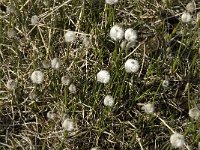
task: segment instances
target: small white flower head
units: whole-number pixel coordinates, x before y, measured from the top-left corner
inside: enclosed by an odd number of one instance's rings
[[[112,107],[114,104],[114,99],[111,95],[107,95],[106,97],[105,95],[104,101],[104,105],[107,106]]]
[[[121,40],[124,36],[124,32],[123,28],[118,25],[114,25],[111,29],[110,31],[110,35],[111,39],[115,40],[116,41]]]
[[[189,116],[193,119],[197,120],[199,118],[200,114],[200,110],[197,108],[193,108],[189,110]]]
[[[117,0],[105,0],[106,4],[112,5],[113,4],[117,3],[119,1]]]
[[[74,123],[72,119],[67,118],[63,121],[62,126],[64,129],[64,130],[69,131],[75,130],[74,129]]]
[[[16,30],[11,29],[9,30],[8,30],[7,34],[9,38],[16,38],[17,36],[16,32],[14,31]]]
[[[189,2],[186,6],[186,10],[191,13],[193,13],[195,10],[195,3],[193,2]]]
[[[137,39],[137,34],[136,30],[134,30],[131,28],[130,28],[126,30],[125,33],[125,39],[130,42],[131,41],[136,41]]]
[[[134,73],[138,71],[140,66],[138,61],[134,59],[128,59],[125,63],[125,69],[127,73]]]
[[[40,84],[43,82],[44,78],[44,73],[40,71],[34,71],[31,75],[31,79],[33,83]]]
[[[98,72],[97,75],[97,81],[105,84],[109,82],[110,78],[110,73],[109,72],[105,70],[102,70]]]
[[[70,93],[76,93],[77,89],[76,91],[76,86],[74,84],[70,84],[69,89]]]
[[[150,103],[148,103],[142,106],[142,110],[146,111],[145,112],[145,113],[150,114],[154,113],[155,109],[154,104]]]
[[[162,82],[162,86],[165,88],[167,88],[169,85],[169,81],[167,80],[163,80]]]
[[[31,17],[31,24],[34,25],[38,24],[39,20],[39,17],[36,15],[35,15]]]
[[[61,64],[61,62],[59,58],[55,58],[51,60],[51,67],[54,69],[58,70],[60,68]]]
[[[170,142],[173,148],[179,148],[183,147],[185,142],[184,137],[184,136],[178,133],[175,133],[171,135],[170,138]]]
[[[48,111],[47,114],[47,118],[52,119],[56,118],[56,113],[52,111]]]
[[[42,63],[43,68],[47,69],[51,67],[51,64],[49,60],[44,60]]]
[[[91,45],[91,41],[90,37],[89,37],[85,35],[81,35],[82,43],[85,47],[89,47]]]
[[[9,5],[8,7],[7,5],[6,12],[8,14],[12,14],[16,13],[14,6]]]
[[[34,91],[33,91],[29,93],[29,96],[30,100],[36,100],[37,96]]]
[[[68,86],[71,82],[71,77],[68,75],[66,75],[62,77],[61,80],[62,84],[66,86]]]
[[[70,43],[70,42],[74,42],[76,38],[76,35],[74,31],[67,31],[64,36],[65,40],[65,42]]]
[[[189,12],[183,12],[181,18],[182,22],[185,23],[189,23],[191,21],[192,17]]]
[[[16,89],[17,85],[16,81],[15,81],[11,79],[7,81],[6,86],[9,91],[12,91]]]

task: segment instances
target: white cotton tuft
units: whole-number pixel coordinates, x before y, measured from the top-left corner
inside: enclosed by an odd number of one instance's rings
[[[183,147],[185,142],[184,137],[184,136],[178,133],[175,133],[171,135],[170,138],[170,142],[173,148],[179,148]]]
[[[62,77],[61,80],[62,84],[66,86],[68,86],[71,82],[71,77],[68,75],[66,75]]]
[[[193,108],[189,110],[189,115],[191,118],[196,120],[199,119],[200,114],[200,110],[197,108]]]
[[[128,59],[125,63],[125,69],[127,73],[134,73],[138,71],[140,66],[138,61],[134,59]]]
[[[97,81],[105,84],[109,82],[110,78],[110,73],[109,72],[105,70],[101,70],[101,71],[97,73]]]
[[[112,107],[114,104],[114,99],[111,95],[107,95],[104,99],[104,105],[107,106]]]
[[[123,28],[118,25],[114,25],[111,29],[110,31],[110,35],[111,39],[115,40],[116,41],[121,40],[124,36],[124,32]]]
[[[186,10],[191,13],[193,13],[195,10],[196,9],[195,4],[194,2],[189,2],[186,6]]]
[[[146,111],[145,112],[145,113],[150,114],[154,113],[155,110],[154,105],[155,104],[149,103],[145,104],[143,107],[142,105],[142,110]]]
[[[60,68],[61,64],[61,62],[59,58],[54,58],[51,62],[51,67],[54,69],[58,70]]]
[[[76,86],[74,84],[70,84],[69,89],[70,93],[76,93],[77,89],[76,91]]]
[[[39,17],[36,15],[35,15],[31,17],[31,24],[34,25],[38,24],[39,20]]]
[[[74,130],[74,123],[72,119],[67,118],[67,119],[64,120],[62,124],[62,127],[65,129],[63,130],[70,131]]]
[[[40,71],[34,71],[31,75],[31,79],[33,83],[40,84],[43,82],[44,78],[44,73]]]
[[[131,28],[130,28],[126,30],[125,33],[125,39],[130,42],[136,41],[137,39],[137,34],[136,30],[134,30]]]
[[[64,36],[65,40],[65,42],[70,43],[70,42],[74,42],[76,38],[76,35],[74,31],[67,31]]]
[[[191,21],[192,17],[189,12],[183,12],[181,18],[182,22],[185,23],[189,23]]]
[[[17,85],[16,81],[15,81],[11,79],[7,81],[6,86],[9,91],[12,91],[16,89]]]
[[[119,1],[117,0],[105,0],[106,4],[112,5],[113,4],[117,3]]]
[[[162,86],[165,88],[167,88],[169,85],[169,81],[167,80],[163,80],[162,82]]]

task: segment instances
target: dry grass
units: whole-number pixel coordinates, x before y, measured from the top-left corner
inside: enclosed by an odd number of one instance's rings
[[[5,0],[0,3],[0,80],[0,149],[51,149],[82,150],[98,147],[106,150],[112,148],[119,150],[151,150],[172,149],[169,140],[171,134],[175,131],[184,135],[186,144],[184,149],[197,149],[200,138],[199,128],[200,122],[192,120],[188,115],[188,110],[199,104],[200,96],[200,37],[199,22],[185,24],[180,21],[180,16],[189,0],[179,1],[173,0],[166,5],[158,0],[122,0],[114,6],[105,5],[104,0],[43,0]],[[134,49],[120,49],[120,43],[114,43],[109,36],[110,28],[115,24],[119,24],[126,28],[131,27],[138,31],[139,39]],[[127,74],[124,69],[124,63],[128,57],[139,60],[141,67],[137,74]],[[109,84],[104,85],[96,82],[96,73],[102,69],[109,70],[112,78]],[[72,82],[77,88],[77,93],[72,95],[67,88],[61,84],[61,77],[69,73],[72,77]],[[43,60],[50,60],[56,57],[60,58],[62,62],[62,67],[58,70],[42,68]],[[34,85],[29,78],[33,70],[42,70],[45,75],[45,80],[42,85]],[[73,133],[62,130],[62,122],[65,115],[72,118],[77,126]],[[68,44],[64,42],[64,33],[68,30],[74,30],[79,37],[74,43]],[[141,109],[141,104],[151,102],[155,104],[156,110],[155,114],[147,115]],[[116,105],[112,108],[108,108],[103,105],[103,97],[110,93],[115,99]],[[9,79],[17,80],[17,88],[13,91],[8,91],[5,85]],[[31,25],[30,19],[34,15],[39,15],[40,21],[38,25]],[[80,35],[87,35],[91,41],[89,46],[84,46]],[[47,112],[52,111],[56,113],[55,119],[47,119]],[[200,3],[196,0],[196,11],[191,15],[196,16],[200,8]],[[162,80],[168,80],[170,85],[166,88],[162,87]],[[8,32],[14,30],[16,34],[12,37],[8,36]],[[14,10],[9,14],[5,13],[8,6]],[[33,91],[37,97],[32,99],[28,96]]]

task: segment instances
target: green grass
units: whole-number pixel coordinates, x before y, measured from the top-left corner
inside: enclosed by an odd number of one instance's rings
[[[170,1],[167,6],[163,3],[155,0],[120,0],[116,5],[106,5],[104,0],[46,0],[46,6],[43,1],[5,0],[0,2],[1,6],[0,19],[0,134],[0,149],[55,149],[84,150],[96,147],[106,150],[113,148],[117,150],[158,150],[172,149],[169,139],[174,130],[184,135],[186,143],[185,149],[197,149],[200,138],[199,128],[200,120],[192,120],[188,114],[189,109],[200,103],[200,37],[199,22],[186,24],[180,21],[174,24],[172,33],[168,33],[166,19],[175,16],[179,19],[188,1]],[[109,36],[110,28],[116,24],[121,24],[125,29],[132,28],[138,31],[138,40],[134,49],[120,49],[120,42],[113,42]],[[90,46],[84,47],[80,37],[73,43],[65,43],[63,34],[68,30],[74,31],[79,35],[87,35],[91,41]],[[138,60],[140,64],[140,69],[137,73],[129,74],[125,72],[124,63],[129,57]],[[41,66],[44,60],[51,60],[56,57],[61,59],[62,65],[59,70],[45,69]],[[69,92],[68,87],[64,87],[61,83],[61,77],[69,73],[72,77],[72,83],[76,85],[77,93],[73,94]],[[110,71],[111,80],[107,85],[96,82],[96,75],[101,69]],[[42,85],[35,85],[31,82],[30,75],[35,70],[44,71],[45,79]],[[62,126],[63,117],[67,116],[75,120],[76,128],[74,132],[63,131]],[[150,102],[155,103],[155,113],[148,115],[141,109],[141,105]],[[115,98],[115,104],[112,108],[108,108],[103,105],[103,98],[109,94]],[[8,91],[5,85],[9,78],[17,81],[17,87],[15,91]],[[35,26],[31,25],[31,18],[34,14],[40,17],[40,23]],[[3,11],[3,6],[10,6],[14,9],[14,13],[8,14]],[[47,111],[53,111],[58,115],[52,120],[47,118]],[[7,32],[12,29],[18,34],[15,38],[8,37]],[[37,98],[32,100],[28,97],[31,91],[35,91]],[[169,80],[169,87],[163,89],[162,80]],[[196,0],[196,9],[193,15],[194,17],[200,9],[200,3]]]

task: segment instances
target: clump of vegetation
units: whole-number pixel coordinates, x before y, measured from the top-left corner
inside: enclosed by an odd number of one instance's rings
[[[81,150],[91,149],[118,150],[147,149],[152,150],[180,148],[185,149],[196,149],[200,148],[199,118],[200,114],[200,19],[200,2],[196,0],[189,1],[169,0],[156,1],[136,0],[39,0],[24,1],[20,0],[2,0],[0,4],[0,94],[0,149],[58,149]]]

